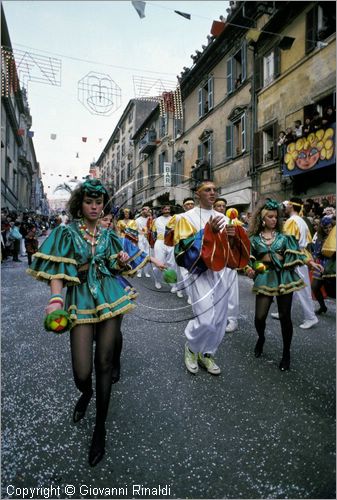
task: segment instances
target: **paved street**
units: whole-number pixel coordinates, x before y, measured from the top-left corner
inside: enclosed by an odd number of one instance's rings
[[[226,336],[215,358],[223,371],[218,378],[201,371],[194,377],[187,372],[183,364],[184,329],[192,309],[165,288],[155,292],[153,279],[134,278],[133,282],[139,291],[138,307],[123,320],[124,343],[121,380],[113,389],[107,428],[106,458],[93,470],[86,463],[94,422],[94,402],[89,405],[87,417],[76,426],[72,425],[72,410],[78,395],[72,379],[68,333],[58,337],[43,330],[43,311],[49,292],[47,286],[25,275],[26,257],[22,263],[5,262],[2,266],[2,498],[23,498],[23,488],[53,487],[51,497],[63,498],[335,498],[335,301],[327,301],[329,312],[320,319],[319,325],[309,330],[298,328],[302,318],[299,308],[295,307],[291,372],[281,373],[278,368],[282,347],[279,321],[268,319],[264,356],[256,360],[252,352],[256,341],[253,319],[254,299],[251,293],[252,281],[240,276],[240,330]],[[32,498],[47,498],[46,491],[35,491]],[[75,487],[66,491],[66,484]]]

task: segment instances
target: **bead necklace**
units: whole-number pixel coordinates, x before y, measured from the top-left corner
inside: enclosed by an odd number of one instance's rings
[[[275,237],[275,231],[273,231],[270,233],[270,237],[266,237],[261,231],[260,236],[265,242],[267,243],[265,244],[270,244],[267,242],[271,242],[274,241]]]
[[[79,229],[81,234],[83,238],[88,244],[92,246],[92,247],[97,245],[99,241],[101,234],[100,230],[98,229],[93,232],[90,231],[85,224],[83,220],[81,220],[79,224]],[[88,238],[89,235],[91,239]]]

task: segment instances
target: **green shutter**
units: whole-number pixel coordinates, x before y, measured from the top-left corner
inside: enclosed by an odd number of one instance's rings
[[[233,154],[233,125],[228,125],[230,126],[226,126],[226,159],[228,159],[232,158]]]

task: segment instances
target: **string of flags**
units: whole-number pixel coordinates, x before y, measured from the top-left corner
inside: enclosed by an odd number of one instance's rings
[[[29,138],[33,138],[35,134],[35,132],[30,130],[27,130],[23,128],[19,128],[18,130],[17,128],[17,135],[20,136],[25,136],[25,135]],[[51,133],[50,135],[50,139],[52,140],[56,140],[57,138],[57,134],[55,133]],[[85,143],[88,141],[88,137],[86,136],[82,136],[81,139],[81,141]],[[103,140],[103,138],[97,138],[98,142],[101,143]]]
[[[141,19],[145,17],[145,12],[146,2],[142,0],[132,0],[131,2],[136,11]],[[185,18],[186,19],[191,20],[191,14],[183,12],[176,10],[174,10],[175,13]]]

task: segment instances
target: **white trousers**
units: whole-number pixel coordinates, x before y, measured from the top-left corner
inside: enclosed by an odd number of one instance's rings
[[[225,287],[229,288],[228,309],[228,321],[232,321],[237,322],[239,314],[239,289],[238,274],[235,269],[225,268],[222,279]]]
[[[317,318],[314,311],[314,302],[312,298],[311,291],[311,286],[308,268],[305,264],[302,266],[296,266],[295,270],[305,283],[306,287],[300,290],[296,291],[293,295],[294,299],[299,301],[303,310],[304,321],[309,320],[313,320]]]
[[[166,264],[177,272],[177,265],[175,261],[174,254],[174,247],[169,246],[165,245],[164,240],[156,240],[154,247],[154,256],[162,262]],[[156,282],[162,282],[162,273],[159,269],[155,268],[153,269]],[[179,276],[178,279],[179,281]]]
[[[151,255],[151,251],[152,251],[148,242],[148,241],[145,236],[141,235],[139,237],[138,245],[139,249],[146,253],[146,254]],[[139,270],[138,273],[141,277],[142,271],[145,273],[151,274],[152,267],[150,263],[147,263],[143,268]]]
[[[229,288],[225,285],[226,281],[222,278],[223,272],[214,272],[208,269],[193,281],[191,279],[188,289],[192,302],[192,307],[195,318],[188,323],[185,332],[189,347],[194,353],[211,354],[215,354],[224,336],[227,323]]]

